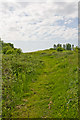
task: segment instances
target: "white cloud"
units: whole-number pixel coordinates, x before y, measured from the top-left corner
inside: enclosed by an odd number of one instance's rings
[[[77,25],[76,28],[66,27],[66,24],[71,24],[75,18],[77,18],[78,7],[76,3],[59,3],[61,2],[55,3],[48,3],[50,2],[44,3],[15,3],[17,2],[12,3],[8,2],[10,3],[2,3],[0,9],[0,14],[2,22],[1,20],[0,25],[0,35],[2,39],[6,41],[9,40],[15,40],[15,41],[19,40],[23,40],[27,41],[32,40],[48,40],[53,39],[53,40],[57,38],[58,39],[62,39],[64,42],[64,39],[69,40],[77,40],[77,32],[78,34]],[[65,24],[63,25],[58,25],[58,21],[61,21]]]
[[[33,3],[37,2],[41,2],[39,3],[46,2],[48,3],[53,2],[66,2],[66,0],[33,0],[35,1],[31,0],[3,0],[5,1],[1,0],[0,1],[1,2],[13,2],[11,3],[18,2],[23,2],[21,3],[26,2],[35,2]],[[79,0],[67,0],[67,2],[79,2]]]
[[[72,20],[68,20],[63,23],[65,24],[69,24],[73,22]]]

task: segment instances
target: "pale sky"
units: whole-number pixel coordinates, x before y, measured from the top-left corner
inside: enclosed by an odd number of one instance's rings
[[[15,47],[20,48],[21,48],[23,52],[28,52],[33,51],[50,48],[53,47],[53,44],[62,43],[70,43],[76,45],[78,45],[78,3],[76,2],[47,2],[49,1],[45,2],[18,2],[14,1],[16,2],[2,2],[0,4],[0,19],[1,17],[0,24],[0,36],[3,41],[13,43]]]

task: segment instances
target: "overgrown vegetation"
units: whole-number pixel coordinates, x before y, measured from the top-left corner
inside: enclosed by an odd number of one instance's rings
[[[21,54],[22,50],[19,48],[14,48],[14,45],[10,43],[5,43],[2,41],[0,41],[0,44],[2,44],[2,53],[5,54]]]
[[[14,53],[7,54],[8,50],[3,55],[2,61],[2,65],[3,69],[2,70],[3,84],[2,89],[3,97],[2,102],[3,108],[2,110],[3,118],[78,118],[78,93],[77,95],[78,87],[78,74],[77,70],[78,64],[78,53],[75,49],[75,51],[71,51],[65,50],[61,52],[58,52],[57,50],[49,49],[51,50],[46,50],[28,53],[12,54]],[[12,48],[15,52],[15,48],[12,45],[11,50]]]

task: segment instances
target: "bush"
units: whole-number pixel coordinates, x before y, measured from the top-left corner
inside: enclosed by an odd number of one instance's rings
[[[10,43],[6,43],[12,48],[14,48],[14,45]]]
[[[50,48],[50,50],[56,50],[54,48]]]
[[[10,46],[6,46],[2,48],[3,53],[6,54],[7,51],[12,49],[11,48]]]
[[[19,48],[15,50],[17,51],[16,52],[19,54],[23,53],[21,52],[23,51]]]
[[[78,52],[79,50],[80,52],[80,47],[79,49],[77,45],[74,49],[74,51]]]
[[[62,47],[58,47],[57,50],[58,51],[63,51],[63,48]]]
[[[11,50],[7,50],[6,53],[6,54],[10,54],[14,53],[14,49],[9,49]]]

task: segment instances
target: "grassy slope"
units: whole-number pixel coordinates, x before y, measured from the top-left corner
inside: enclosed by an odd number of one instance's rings
[[[34,118],[75,118],[77,117],[78,105],[77,90],[78,82],[77,65],[78,67],[77,53],[72,51],[61,52],[57,52],[53,50],[47,50],[43,51],[40,51],[31,53],[27,53],[23,54],[20,56],[13,57],[9,55],[7,56],[3,56],[3,69],[4,67],[3,74],[3,79],[4,83],[3,87],[8,84],[9,84],[16,87],[14,87],[7,89],[10,91],[12,89],[11,95],[12,94],[14,95],[13,100],[16,103],[12,102],[9,106],[10,106],[13,104],[14,107],[11,108],[9,107],[5,110],[3,110],[4,114],[5,118],[8,115],[10,117],[9,115],[14,118],[29,118],[27,117]],[[14,59],[14,63],[16,63],[15,58],[20,65],[22,64],[21,70],[22,69],[24,69],[20,72],[19,70],[19,74],[18,77],[14,74],[9,74],[8,76],[12,75],[11,79],[7,78],[7,76],[4,72],[7,67],[9,72],[9,67],[13,72],[12,65]],[[9,101],[10,97],[10,92],[7,92],[9,94],[7,94],[3,97],[7,99],[5,100],[3,100],[3,109],[6,105],[6,101]],[[7,64],[5,63],[5,59],[8,59],[9,64]],[[16,84],[13,82],[12,81],[16,81],[16,76],[17,78],[17,84]],[[5,83],[6,79],[10,81]],[[12,79],[13,75],[15,77]],[[5,93],[7,93],[6,92],[4,89]],[[21,95],[21,99],[20,97]]]

